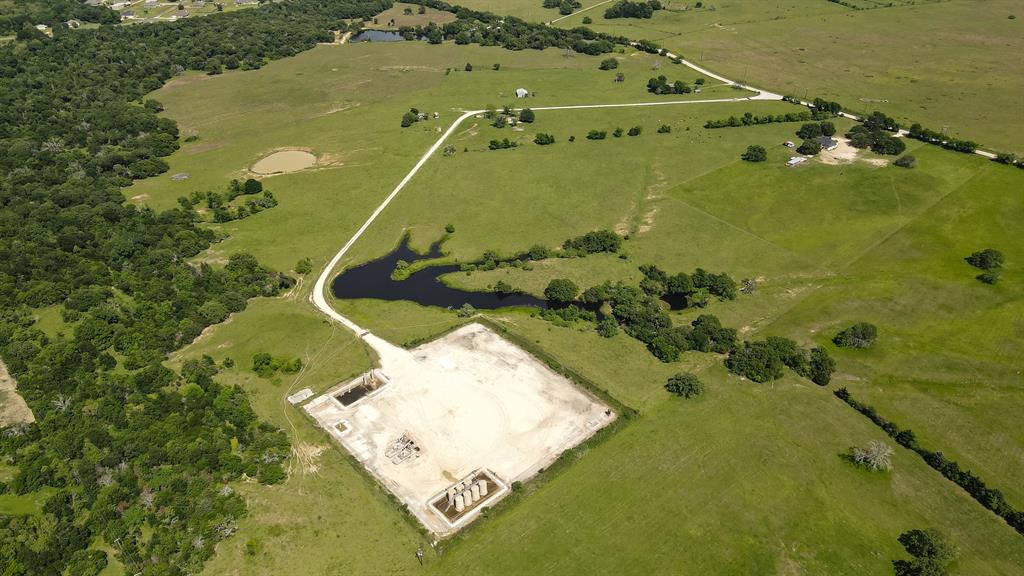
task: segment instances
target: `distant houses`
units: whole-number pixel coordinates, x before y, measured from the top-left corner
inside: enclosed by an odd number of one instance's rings
[[[67,28],[70,29],[76,29],[80,27],[81,26],[81,22],[79,20],[75,19],[70,19],[64,23]]]
[[[799,165],[807,161],[807,158],[803,156],[793,156],[786,162],[786,166],[791,167]]]
[[[129,6],[130,6],[130,2],[124,1],[119,1],[114,3],[110,5],[110,7],[115,10],[120,10]]]
[[[181,19],[186,18],[190,15],[187,10],[178,10],[170,15],[169,20],[174,21]]]
[[[122,21],[135,19],[136,17],[134,11],[130,10],[122,11],[120,15]]]

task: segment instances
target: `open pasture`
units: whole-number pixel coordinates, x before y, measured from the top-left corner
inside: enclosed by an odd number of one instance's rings
[[[836,100],[857,113],[881,110],[905,122],[915,122],[1002,151],[1024,153],[1024,142],[1018,129],[1024,122],[1024,60],[1018,56],[1024,51],[1024,14],[1015,0],[920,2],[856,10],[823,0],[770,2],[713,2],[714,9],[658,10],[650,20],[628,19],[605,20],[592,10],[593,30],[652,40],[724,76],[783,94]],[[581,24],[582,14],[558,22],[557,26],[570,27]]]
[[[348,265],[385,254],[407,229],[422,249],[453,223],[456,231],[444,245],[452,257],[469,260],[489,249],[510,253],[607,226],[629,234],[624,259],[609,255],[539,263],[534,269],[451,275],[450,283],[483,288],[500,279],[537,294],[552,277],[570,277],[582,286],[613,279],[638,280],[637,265],[654,262],[669,271],[704,269],[760,279],[758,293],[708,308],[748,338],[777,333],[824,345],[841,322],[875,320],[884,333],[879,348],[862,355],[833,351],[840,364],[834,386],[846,385],[895,420],[918,431],[923,443],[968,463],[1016,502],[1011,486],[1022,472],[1002,451],[1021,430],[1008,416],[1020,410],[1007,339],[1020,331],[1011,321],[994,322],[992,335],[980,327],[1019,302],[1019,274],[1009,264],[1003,283],[986,293],[960,259],[989,241],[1020,262],[1009,241],[1020,220],[1012,197],[1022,174],[983,160],[910,143],[920,167],[910,170],[859,162],[784,168],[795,123],[705,131],[703,121],[735,114],[787,111],[786,104],[744,102],[537,113],[537,121],[520,132],[470,120],[454,137],[455,156],[433,158],[352,250]],[[910,528],[935,527],[949,534],[962,550],[955,574],[1015,574],[1024,561],[1019,535],[914,456],[897,449],[891,474],[869,474],[839,457],[850,447],[885,435],[826,391],[793,376],[762,386],[727,375],[716,356],[689,352],[676,364],[661,364],[633,339],[559,327],[519,311],[497,311],[491,318],[642,413],[636,421],[527,484],[510,505],[425,559],[427,573],[601,572],[698,574],[801,573],[861,574],[885,572],[902,553],[895,537]],[[536,105],[649,100],[643,84],[652,72],[648,63],[625,69],[625,86],[595,69],[598,59],[542,53],[400,44],[322,47],[256,72],[185,78],[155,94],[171,116],[202,135],[170,158],[172,172],[189,172],[190,180],[152,179],[130,189],[137,202],[166,207],[196,186],[221,186],[271,149],[300,145],[339,159],[338,164],[264,179],[281,203],[276,209],[217,228],[229,236],[206,259],[245,249],[282,270],[308,255],[318,267],[347,239],[460,109],[506,104],[501,95],[523,83],[537,92]],[[374,360],[352,334],[328,323],[307,303],[311,275],[285,299],[259,300],[176,355],[171,364],[205,354],[237,361],[217,379],[246,387],[259,414],[289,431],[298,453],[288,481],[277,487],[240,485],[253,510],[206,567],[206,574],[403,573],[422,571],[412,552],[427,544],[411,522],[351,460],[283,398],[306,385],[319,392],[369,369]],[[949,329],[975,322],[970,347],[992,348],[982,353],[992,378],[986,404],[931,400],[937,370],[908,379],[897,358],[907,351],[941,369],[944,379],[965,379],[978,365],[956,361],[941,333],[904,344],[895,340],[903,325],[927,325],[933,311],[911,297],[935,276],[935,301],[960,293],[942,312]],[[362,299],[337,303],[339,311],[395,343],[421,341],[464,321],[450,311]],[[953,433],[986,416],[999,401],[1007,417],[997,428],[1013,436],[995,448]],[[258,351],[305,359],[300,374],[260,380],[248,366]],[[675,400],[661,388],[667,377],[683,369],[699,373],[709,391],[698,401]],[[443,116],[402,131],[397,122],[411,105]],[[763,144],[770,154],[765,164],[743,163],[738,157],[748,144]],[[522,139],[518,149],[487,151],[489,139]],[[613,138],[611,129],[643,126],[641,136]],[[536,131],[557,137],[550,147],[528,143]],[[463,73],[464,62],[502,63],[500,72],[483,65]],[[606,140],[586,140],[591,129],[609,130]],[[929,426],[917,405],[944,419]],[[969,223],[997,220],[976,236]],[[677,324],[695,312],[674,313]]]

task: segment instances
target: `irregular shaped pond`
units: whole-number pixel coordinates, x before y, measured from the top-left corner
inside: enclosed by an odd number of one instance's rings
[[[409,240],[407,236],[394,251],[381,258],[345,270],[334,279],[331,286],[332,294],[339,299],[373,298],[389,301],[410,301],[423,305],[450,308],[460,308],[466,303],[478,309],[495,309],[513,306],[547,307],[546,301],[528,294],[504,294],[463,290],[451,287],[441,282],[440,277],[460,270],[460,264],[446,264],[426,267],[411,274],[404,280],[393,280],[391,276],[399,260],[411,263],[420,260],[441,257],[440,243],[435,243],[426,255],[418,254],[409,247]]]
[[[404,41],[405,39],[403,35],[397,32],[392,31],[370,30],[364,30],[354,36],[349,41],[350,43],[363,42],[387,42]]]

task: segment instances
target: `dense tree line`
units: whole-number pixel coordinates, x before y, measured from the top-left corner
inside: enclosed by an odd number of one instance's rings
[[[787,338],[771,336],[762,341],[745,342],[740,346],[732,349],[725,363],[726,367],[735,374],[746,377],[756,382],[765,382],[783,377],[785,367],[790,368],[799,375],[823,386],[828,384],[835,369],[835,363],[823,348],[814,347],[809,350],[802,348],[794,341]]]
[[[916,452],[927,464],[963,489],[982,505],[1002,518],[1019,533],[1024,535],[1024,511],[1016,510],[1005,499],[1001,491],[987,486],[985,482],[971,472],[960,468],[957,462],[947,459],[940,451],[932,452],[921,446],[912,430],[902,428],[879,415],[872,406],[862,404],[853,398],[847,388],[841,388],[833,392],[837,397],[868,418],[902,446]]]
[[[283,481],[289,441],[282,432],[258,422],[242,389],[216,383],[217,366],[210,358],[187,362],[179,375],[161,365],[168,354],[193,340],[206,328],[245,308],[248,298],[276,295],[293,280],[264,268],[250,255],[234,253],[223,268],[188,262],[217,239],[213,231],[197,226],[198,215],[184,206],[160,213],[126,204],[120,188],[166,170],[163,158],[179,147],[176,123],[157,116],[160,104],[140,99],[182,71],[261,67],[267,60],[289,56],[332,38],[330,30],[388,7],[391,2],[358,0],[295,1],[175,23],[77,30],[0,47],[0,353],[38,421],[0,432],[0,454],[18,469],[9,483],[0,483],[0,490],[24,494],[48,487],[55,491],[40,515],[0,519],[0,563],[9,575],[91,574],[105,563],[105,553],[85,550],[97,537],[118,545],[121,560],[132,573],[170,575],[198,573],[218,541],[231,535],[246,506],[226,483],[245,475],[266,482]],[[51,337],[34,326],[35,308],[59,304],[67,327]],[[252,191],[252,184],[238,184],[239,196]]]
[[[948,137],[940,132],[926,128],[915,122],[908,130],[909,137],[928,143],[939,145],[945,148],[956,151],[966,153],[974,153],[977,148],[977,144],[969,140],[962,140]]]
[[[627,38],[595,32],[585,27],[565,29],[529,22],[510,16],[502,16],[451,5],[441,0],[424,0],[423,5],[455,14],[456,20],[437,27],[441,38],[453,40],[457,44],[479,44],[485,46],[500,46],[511,50],[534,49],[540,50],[552,47],[570,49],[583,54],[596,55],[612,52],[617,44],[628,44]],[[425,35],[426,26],[399,30],[408,37],[421,37]]]
[[[814,120],[826,120],[836,116],[831,111],[816,110],[793,112],[774,115],[770,114],[757,116],[750,112],[745,112],[742,117],[731,116],[725,119],[705,121],[704,127],[709,129],[731,127],[738,127],[773,123],[794,122],[806,122]]]
[[[604,14],[605,19],[631,18],[644,19],[650,19],[654,12],[663,9],[660,0],[638,1],[624,0],[620,0],[607,9]]]

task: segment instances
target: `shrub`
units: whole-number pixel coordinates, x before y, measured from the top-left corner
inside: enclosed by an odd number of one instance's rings
[[[464,71],[469,72],[470,72],[473,70],[473,66],[469,63],[467,62],[464,68]]]
[[[977,276],[976,275],[976,279],[986,284],[992,285],[997,283],[1000,277],[1000,272],[997,270],[988,270]]]
[[[691,373],[678,373],[670,377],[665,385],[665,389],[671,393],[681,397],[688,398],[695,397],[703,393],[704,387],[697,377],[697,376]]]
[[[525,108],[519,113],[519,118],[520,122],[531,123],[535,121],[535,113],[529,108]]]
[[[312,264],[310,258],[303,258],[296,264],[295,269],[296,274],[305,275],[312,271]]]
[[[916,158],[911,155],[905,155],[898,158],[894,163],[896,166],[906,168],[912,168],[916,167],[917,163]]]
[[[758,145],[750,145],[747,149],[741,156],[742,159],[749,162],[764,162],[767,158],[767,153],[765,147]]]
[[[543,133],[538,133],[534,139],[534,143],[540,145],[545,145],[554,144],[555,140],[554,136],[549,134]]]
[[[587,135],[586,138],[590,140],[598,140],[605,139],[607,135],[607,131],[590,130]]]
[[[455,226],[450,223],[445,226],[445,232],[449,234],[451,234],[455,232]]]
[[[666,124],[662,124],[659,128],[657,132],[660,133],[671,133],[672,129],[671,125]]]
[[[587,25],[592,24],[593,22],[592,18],[588,16],[585,16],[582,20],[582,24]]]
[[[633,126],[635,127],[630,128],[627,134],[632,137],[632,136],[636,136],[640,135],[642,131],[642,127],[638,126]]]
[[[473,316],[477,313],[475,309],[470,303],[466,303],[457,311],[457,316],[461,318],[468,318]]]
[[[840,332],[834,337],[832,341],[836,346],[843,347],[863,349],[871,347],[877,338],[877,328],[869,323],[861,322],[851,326]]]
[[[614,318],[605,318],[598,323],[597,328],[597,333],[603,337],[610,338],[618,334],[619,330],[618,324]]]
[[[624,128],[618,127],[613,130],[612,135],[617,138],[621,137],[624,132]]]
[[[601,61],[599,68],[601,70],[610,70],[617,69],[619,65],[618,59],[611,57]]]

